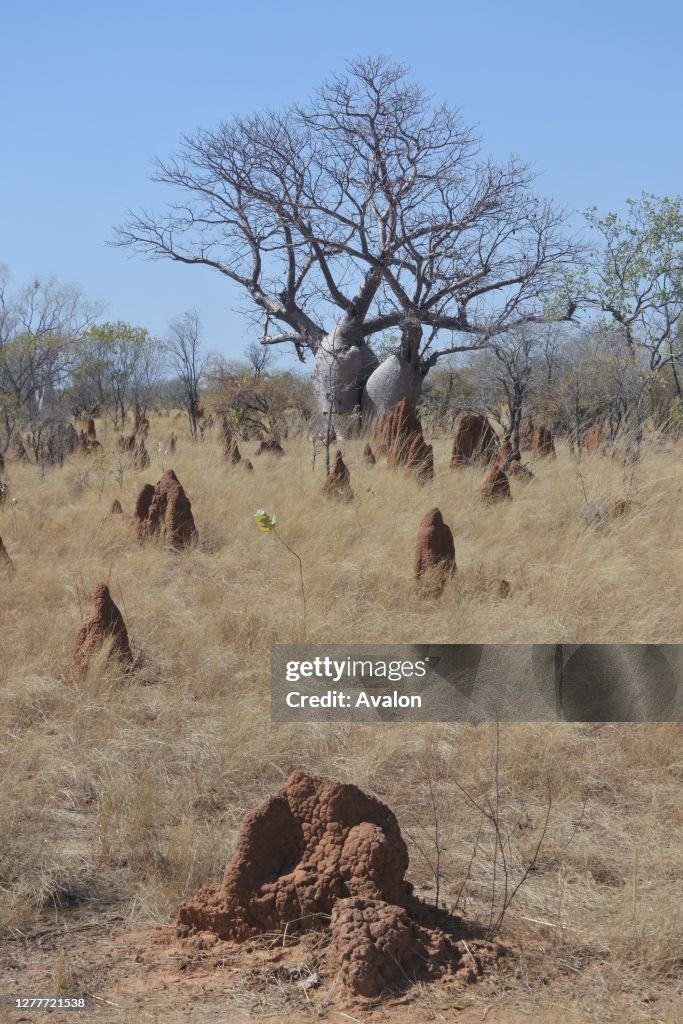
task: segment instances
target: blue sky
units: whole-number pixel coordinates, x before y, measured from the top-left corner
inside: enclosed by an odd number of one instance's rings
[[[0,94],[3,98],[0,167],[0,260],[9,266],[16,286],[37,273],[78,284],[90,298],[108,302],[107,318],[128,320],[163,335],[168,319],[196,306],[204,322],[207,347],[237,358],[249,339],[239,290],[208,269],[149,262],[105,246],[113,225],[123,220],[128,207],[162,207],[162,188],[147,181],[153,155],[168,156],[184,132],[213,127],[221,118],[304,99],[348,58],[380,53],[410,64],[412,77],[435,97],[461,107],[466,121],[477,124],[490,154],[501,159],[513,153],[532,163],[540,176],[536,187],[572,211],[594,204],[602,211],[623,209],[624,199],[641,193],[680,194],[683,163],[681,52],[683,15],[675,2],[630,3],[607,0],[560,5],[536,2],[432,3],[374,0],[327,5],[296,0],[252,3],[121,0],[115,4],[8,0],[0,24]]]

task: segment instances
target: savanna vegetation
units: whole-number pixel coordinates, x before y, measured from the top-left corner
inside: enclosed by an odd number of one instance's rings
[[[680,441],[650,431],[626,476],[621,448],[572,460],[567,443],[558,442],[558,457],[533,463],[536,479],[513,487],[513,501],[485,510],[477,492],[479,470],[448,470],[449,439],[434,437],[436,480],[425,488],[384,466],[362,463],[362,437],[343,444],[356,497],[342,506],[322,496],[323,460],[314,467],[307,431],[290,428],[284,458],[255,455],[256,441],[240,442],[255,471],[225,463],[218,430],[209,428],[196,444],[186,430],[171,458],[167,437],[183,422],[179,413],[153,419],[148,442],[153,464],[141,473],[116,449],[113,423],[97,422],[102,451],[68,457],[61,469],[8,462],[6,477],[14,500],[0,507],[0,530],[16,572],[2,579],[3,698],[1,802],[4,810],[0,900],[5,947],[43,989],[60,990],[60,971],[78,987],[130,1008],[134,984],[104,971],[106,930],[128,931],[171,923],[178,904],[201,884],[219,878],[244,812],[278,786],[293,765],[355,783],[382,797],[397,813],[411,855],[411,875],[426,898],[434,898],[436,853],[441,904],[477,920],[489,918],[493,864],[491,831],[463,793],[480,798],[492,787],[495,726],[269,725],[269,645],[303,637],[300,581],[295,561],[274,536],[258,532],[253,514],[259,506],[276,515],[280,534],[303,560],[309,642],[547,642],[678,642],[681,610],[673,581],[679,572]],[[457,1003],[563,1020],[675,1020],[680,999],[680,725],[500,725],[498,783],[513,875],[533,852],[545,819],[550,785],[553,806],[540,860],[508,912],[499,936],[513,951],[494,974]],[[140,486],[172,465],[190,495],[200,541],[182,553],[138,542],[129,518]],[[131,674],[100,658],[83,678],[73,671],[74,636],[99,581],[107,581],[143,661]],[[438,601],[418,595],[410,570],[417,522],[430,506],[438,504],[454,532],[458,570]],[[328,983],[308,994],[270,978],[258,995],[233,976],[228,989],[206,999],[227,999],[237,1021],[261,1012],[333,1014]],[[427,987],[413,992],[413,1014],[447,1014],[453,996]],[[194,984],[192,972],[166,996],[155,974],[153,1001],[166,1015],[176,1013]],[[631,511],[614,521],[593,515],[627,494]],[[48,953],[31,939],[47,928],[52,936]],[[108,515],[117,496],[126,514]],[[79,946],[80,928],[87,927],[88,950]],[[271,971],[266,950],[258,970]]]
[[[205,1020],[355,1020],[339,1010],[317,939],[299,946],[272,935],[240,952],[179,951],[154,939],[198,886],[219,879],[245,813],[279,786],[293,766],[361,786],[393,807],[407,842],[419,895],[486,927],[505,903],[497,843],[505,847],[505,883],[524,881],[494,932],[505,953],[479,983],[463,990],[428,984],[358,1013],[363,1020],[638,1021],[678,1022],[683,994],[681,724],[274,725],[269,716],[271,644],[305,638],[311,643],[679,643],[681,636],[683,397],[683,206],[680,199],[642,194],[622,214],[587,211],[579,232],[555,203],[536,198],[527,166],[480,160],[478,143],[458,112],[432,108],[400,67],[369,60],[324,87],[314,104],[228,123],[184,140],[178,155],[157,165],[159,180],[185,191],[188,207],[157,217],[133,216],[117,239],[154,257],[204,265],[249,293],[258,323],[256,340],[239,359],[214,352],[196,310],[173,311],[163,338],[141,325],[112,320],[74,286],[39,278],[24,284],[0,277],[0,534],[12,567],[0,561],[0,988],[28,987],[41,994],[90,993],[102,1020],[182,1020],[200,1000]],[[480,467],[448,468],[454,419],[465,408],[485,412],[500,438],[523,450],[522,423],[527,416],[553,431],[557,457],[525,456],[534,478],[511,479],[512,501],[486,506],[479,493]],[[414,401],[433,451],[435,476],[427,485],[362,456],[375,413],[405,394]],[[139,543],[131,518],[141,487],[173,468],[191,501],[198,537],[183,551],[169,551],[160,539]],[[123,615],[136,656],[132,671],[109,658],[107,644],[85,674],[74,670],[74,641],[97,585],[105,582]],[[454,533],[457,569],[438,598],[419,590],[410,570],[417,524],[436,505]],[[340,504],[322,494],[334,418],[354,497]],[[314,363],[313,380],[274,361],[274,346],[284,344]],[[257,530],[256,509],[276,517],[279,537]],[[242,462],[226,459],[225,430],[238,439]],[[285,457],[256,454],[262,440],[279,440]],[[479,809],[487,798],[496,802],[496,827]],[[586,449],[586,431],[598,421],[600,442]]]

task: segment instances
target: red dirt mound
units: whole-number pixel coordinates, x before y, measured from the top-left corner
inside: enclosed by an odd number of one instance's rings
[[[223,458],[234,465],[240,464],[242,457],[238,445],[236,436],[234,435],[233,430],[226,418],[224,416],[221,422],[221,436],[223,448]]]
[[[353,497],[353,492],[350,482],[350,474],[348,468],[344,463],[341,451],[337,450],[334,463],[327,477],[323,486],[323,494],[332,497],[339,498],[345,501],[350,501]]]
[[[419,525],[413,564],[413,571],[415,578],[420,579],[425,576],[429,577],[439,591],[443,589],[448,575],[452,575],[456,569],[454,541],[450,528],[444,522],[440,510],[434,507],[424,516]]]
[[[497,454],[495,464],[498,468],[510,476],[514,476],[521,481],[529,480],[533,478],[534,474],[527,466],[521,463],[521,457],[519,451],[514,451],[511,441],[507,440],[503,440],[500,444]]]
[[[238,435],[234,434],[231,428],[227,422],[223,420],[222,432],[223,448],[223,455],[224,459],[234,465],[242,464],[243,468],[249,471],[253,470],[253,466],[250,460],[243,458],[238,445]],[[269,452],[283,456],[285,453],[277,441],[264,441],[259,448],[257,454],[262,454],[262,452]],[[244,440],[248,440],[243,431],[241,435]]]
[[[414,435],[406,456],[406,476],[413,476],[421,484],[433,481],[434,475],[433,449],[431,445],[427,445],[421,432]]]
[[[88,418],[87,423],[87,428],[86,432],[88,440],[96,440],[96,430],[95,423],[93,418]]]
[[[150,428],[150,424],[148,419],[142,412],[136,412],[134,416],[134,425],[133,430],[134,434],[143,439],[148,435]]]
[[[136,499],[135,516],[139,524],[146,520],[148,515],[151,504],[154,497],[155,491],[154,485],[148,483],[143,486]]]
[[[461,974],[465,982],[474,982],[482,972],[480,965],[471,954],[464,956],[460,943],[440,930],[424,927],[417,923],[405,908],[377,900],[356,897],[339,900],[333,907],[330,926],[334,951],[340,963],[340,978],[345,989],[355,995],[372,998],[391,986],[400,985],[407,979],[426,979],[444,974]]]
[[[132,454],[132,461],[134,468],[140,470],[148,468],[150,464],[150,459],[144,441],[144,439],[148,431],[143,429],[139,433],[137,429],[130,435],[120,435],[117,439],[117,446],[120,451]],[[138,417],[136,414],[136,428],[138,423]]]
[[[113,601],[106,583],[96,587],[94,597],[95,611],[83,621],[77,636],[74,657],[74,664],[78,672],[84,673],[87,671],[91,658],[97,654],[108,639],[112,639],[111,654],[118,657],[123,664],[129,667],[133,665],[133,657],[125,624],[119,609]]]
[[[329,915],[336,900],[357,895],[405,906],[413,888],[403,880],[409,858],[395,817],[389,808],[352,785],[329,782],[296,769],[285,786],[243,820],[233,857],[226,868],[222,886],[206,886],[180,908],[178,923],[187,930],[210,930],[222,938],[242,941],[251,936],[271,931],[304,931],[320,924],[319,915]]]
[[[133,464],[136,469],[141,470],[148,468],[150,464],[150,458],[144,443],[142,436],[137,436],[135,445],[133,451]]]
[[[96,438],[91,437],[82,430],[81,429],[78,440],[78,445],[79,449],[87,454],[93,453],[95,451],[102,448],[102,446]]]
[[[386,414],[380,442],[380,449],[386,453],[388,464],[394,468],[406,464],[411,446],[416,436],[422,434],[421,422],[407,399],[402,399],[393,409],[390,413]]]
[[[582,439],[583,447],[586,453],[592,453],[598,450],[603,443],[605,430],[605,423],[603,415],[599,415],[596,419],[592,426],[588,428],[584,434]]]
[[[485,476],[479,488],[480,495],[488,502],[511,499],[511,495],[509,481],[507,474],[494,463]]]
[[[197,533],[192,513],[191,503],[173,470],[167,470],[154,487],[147,483],[141,491],[136,502],[136,512],[138,536],[140,540],[163,533],[168,546],[175,549],[185,547],[196,538]]]
[[[110,508],[110,514],[123,514],[123,509],[119,499],[114,499]]]
[[[434,475],[433,454],[432,447],[425,442],[420,419],[407,399],[402,399],[390,412],[382,415],[378,420],[375,433],[378,450],[386,455],[388,465],[393,468],[405,466],[407,476],[414,476],[421,484],[432,480]],[[364,453],[364,461],[373,464],[375,458],[368,444]],[[366,455],[369,451],[372,461]]]
[[[404,879],[409,856],[395,816],[387,806],[352,785],[326,781],[296,769],[284,787],[244,819],[232,859],[227,865],[222,886],[206,886],[179,908],[178,935],[183,938],[207,930],[225,941],[243,942],[256,935],[287,930],[288,936],[330,923],[331,945],[329,954],[345,989],[355,996],[377,997],[387,986],[447,972],[461,974],[463,980],[474,980],[482,969],[465,944],[438,928],[424,927],[425,907],[413,897],[411,884]]]
[[[450,468],[456,468],[474,463],[489,464],[495,459],[498,446],[498,439],[486,416],[469,411],[462,411],[456,419],[453,444],[450,462]]]
[[[541,425],[536,428],[534,432],[531,446],[533,454],[538,457],[555,456],[555,448],[551,430],[545,426]]]

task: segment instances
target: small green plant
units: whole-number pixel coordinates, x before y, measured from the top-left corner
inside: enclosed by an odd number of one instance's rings
[[[307,639],[307,612],[303,565],[300,555],[290,546],[278,532],[276,528],[277,521],[276,516],[268,513],[263,509],[258,509],[254,516],[260,531],[266,533],[273,533],[284,547],[297,559],[299,570],[303,612],[303,638],[305,643]]]

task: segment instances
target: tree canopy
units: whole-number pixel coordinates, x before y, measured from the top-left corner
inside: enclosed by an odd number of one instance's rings
[[[676,371],[676,363],[680,358],[680,330],[683,323],[683,198],[658,197],[644,192],[639,199],[627,199],[624,218],[612,212],[600,217],[595,207],[585,212],[585,219],[596,235],[597,243],[583,267],[585,301],[610,321],[623,334],[630,348],[642,347],[647,354],[649,369],[656,370],[668,364]]]
[[[334,329],[337,344],[358,345],[388,328],[403,330],[403,356],[425,370],[443,353],[476,347],[515,324],[541,321],[566,269],[574,264],[579,249],[564,231],[564,215],[552,202],[534,195],[531,168],[514,157],[501,164],[482,156],[480,141],[455,108],[432,105],[424,91],[407,80],[407,69],[382,57],[349,62],[347,72],[324,84],[309,103],[232,119],[183,137],[178,151],[167,160],[156,159],[154,180],[173,187],[176,200],[162,213],[134,212],[116,234],[116,242],[152,257],[208,267],[237,283],[249,297],[251,313],[263,322],[263,344],[293,343],[302,359]],[[567,301],[559,315],[571,316],[575,306]],[[447,332],[448,343],[438,347],[438,332]]]

